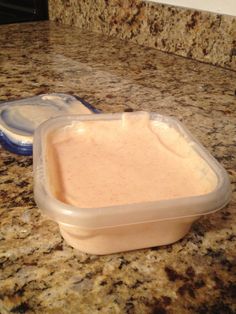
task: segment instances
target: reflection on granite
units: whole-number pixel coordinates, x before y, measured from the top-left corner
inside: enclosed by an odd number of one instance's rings
[[[50,19],[66,25],[74,25],[80,28],[128,40],[149,47],[155,48],[167,52],[232,69],[236,71],[236,17],[225,15],[221,15],[209,12],[177,7],[145,1],[135,0],[127,0],[123,1],[113,0],[109,1],[103,0],[94,1],[90,0],[77,1],[71,0],[63,1],[49,0],[49,11]]]
[[[0,149],[0,200],[0,313],[42,313],[46,314],[111,313],[178,313],[235,313],[235,293],[236,189],[236,117],[235,72],[160,52],[154,49],[142,47],[100,35],[87,32],[79,32],[77,28],[67,27],[59,27],[48,22],[0,26],[0,58],[1,62],[0,81],[0,100],[13,99],[48,92],[62,92],[79,95],[100,109],[106,112],[117,112],[132,108],[136,110],[150,110],[176,117],[183,121],[196,137],[203,143],[228,171],[232,180],[233,199],[225,209],[200,219],[185,238],[174,244],[161,247],[105,256],[96,256],[84,254],[69,247],[61,238],[57,224],[42,216],[34,201],[32,189],[32,157],[20,157]]]

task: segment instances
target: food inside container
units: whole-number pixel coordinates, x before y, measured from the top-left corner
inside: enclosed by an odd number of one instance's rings
[[[147,112],[58,117],[43,123],[36,131],[34,141],[34,182],[35,199],[41,209],[50,217],[58,222],[62,235],[69,244],[82,251],[97,254],[106,254],[172,243],[182,238],[189,230],[192,223],[202,215],[218,210],[227,204],[230,198],[230,185],[227,173],[211,155],[196,141],[180,122],[175,119]]]

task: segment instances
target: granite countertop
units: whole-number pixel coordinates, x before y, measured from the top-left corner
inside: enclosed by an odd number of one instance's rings
[[[57,224],[42,216],[34,201],[32,185],[32,158],[19,156],[1,150],[0,167],[0,216],[0,313],[110,313],[153,313],[157,314],[170,313],[235,313],[236,275],[235,277],[236,221],[235,213],[236,202],[236,72],[230,71],[139,46],[125,41],[87,32],[82,32],[75,28],[58,26],[50,21],[24,24],[6,25],[0,27],[0,100],[14,99],[50,92],[62,92],[78,95],[105,112],[118,112],[128,109],[153,111],[179,118],[222,164],[227,170],[232,181],[233,198],[230,204],[223,210],[202,218],[195,223],[187,236],[176,244],[105,256],[87,255],[71,248],[61,238]]]

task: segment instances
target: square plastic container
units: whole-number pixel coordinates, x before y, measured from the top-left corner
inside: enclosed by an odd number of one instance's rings
[[[185,236],[190,229],[193,222],[203,215],[209,214],[223,208],[230,200],[231,192],[229,179],[225,170],[189,132],[179,121],[173,118],[153,113],[148,114],[150,122],[161,126],[163,134],[170,129],[174,129],[180,138],[187,142],[189,151],[197,154],[202,166],[202,176],[207,175],[207,167],[215,175],[215,184],[211,191],[205,194],[143,202],[102,207],[84,208],[79,208],[63,202],[55,196],[54,189],[50,184],[49,175],[51,165],[46,162],[46,155],[49,137],[58,130],[62,131],[72,127],[76,129],[77,125],[91,121],[98,122],[105,121],[122,120],[124,114],[134,116],[141,113],[128,113],[70,116],[56,117],[45,122],[35,131],[33,156],[34,168],[34,190],[35,200],[41,210],[49,217],[59,224],[61,234],[68,243],[75,248],[87,253],[96,254],[105,254],[169,244],[175,242]],[[169,142],[163,143],[171,150],[173,143]],[[188,154],[184,157],[188,162]]]

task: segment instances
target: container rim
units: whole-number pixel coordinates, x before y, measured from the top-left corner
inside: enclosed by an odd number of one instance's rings
[[[46,176],[43,152],[43,138],[51,131],[57,128],[80,121],[117,120],[121,119],[123,114],[136,114],[139,112],[133,112],[129,113],[102,113],[98,115],[70,115],[52,118],[42,123],[37,129],[34,136],[33,156],[34,180],[34,194],[36,202],[46,215],[55,220],[62,223],[76,226],[87,229],[97,229],[155,221],[159,221],[192,217],[196,217],[213,212],[223,207],[230,201],[231,195],[230,181],[227,172],[209,152],[201,145],[178,119],[168,116],[161,115],[156,113],[150,113],[150,119],[168,123],[168,125],[174,126],[190,143],[193,148],[215,173],[217,177],[218,182],[214,190],[209,193],[201,195],[140,203],[136,203],[94,208],[79,208],[62,202],[55,198],[47,188],[46,180]]]

